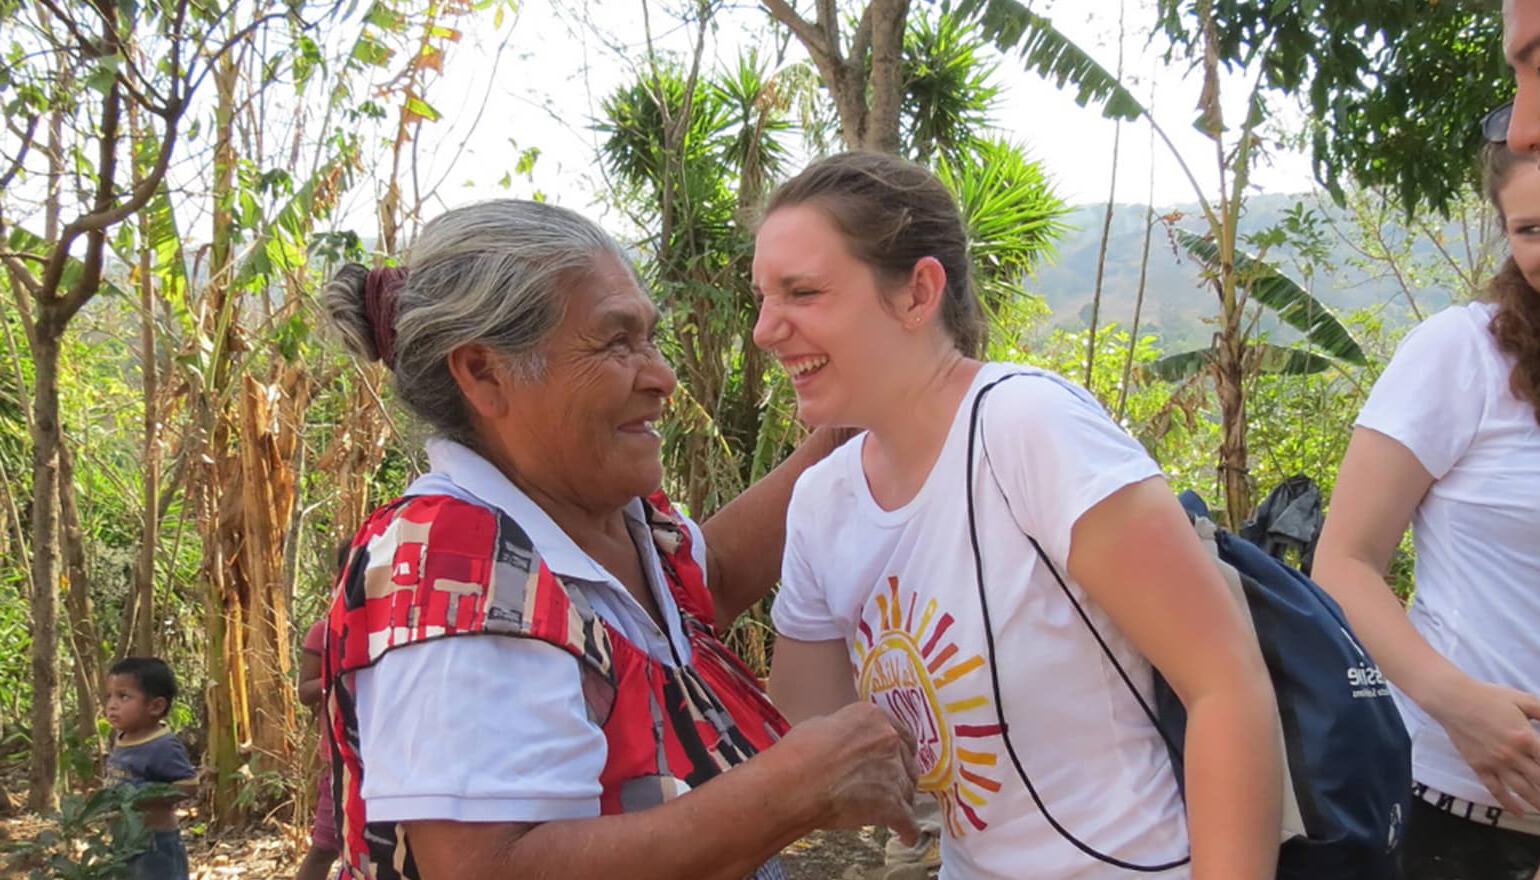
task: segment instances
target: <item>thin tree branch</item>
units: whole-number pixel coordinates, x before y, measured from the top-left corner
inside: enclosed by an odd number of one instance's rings
[[[763,7],[777,20],[784,24],[798,37],[822,69],[825,63],[837,65],[841,62],[838,46],[830,44],[828,34],[817,26],[805,20],[783,0],[761,0]]]
[[[851,42],[850,52],[848,57],[852,59],[863,59],[870,48],[873,28],[873,8],[876,3],[868,3],[862,14]]]
[[[836,0],[815,0],[817,26],[826,36],[833,53],[838,57],[841,51],[839,13]]]
[[[196,91],[206,76],[214,69],[216,61],[237,44],[269,22],[286,18],[286,13],[275,13],[259,17],[236,32],[209,55],[208,63],[204,65],[196,78],[190,80],[184,94],[189,95]]]
[[[73,15],[68,14],[63,10],[54,4],[53,0],[39,0],[40,4],[50,12],[54,18],[61,22],[74,38],[82,54],[87,58],[101,57],[101,48],[92,37],[80,30]]]
[[[11,165],[4,174],[0,174],[0,191],[4,191],[19,172],[32,145],[33,138],[41,117],[37,115],[29,115],[25,132],[21,139],[21,145]]]

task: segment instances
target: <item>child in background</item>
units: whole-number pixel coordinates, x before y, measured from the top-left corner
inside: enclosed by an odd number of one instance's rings
[[[151,836],[149,847],[130,861],[131,876],[137,880],[187,880],[189,873],[187,855],[179,831],[175,802],[196,793],[196,773],[181,743],[163,721],[178,690],[173,672],[162,659],[151,657],[128,657],[114,664],[106,677],[105,714],[116,734],[107,761],[107,783],[135,785],[166,782],[182,790],[182,797],[157,798],[141,802],[144,823]]]

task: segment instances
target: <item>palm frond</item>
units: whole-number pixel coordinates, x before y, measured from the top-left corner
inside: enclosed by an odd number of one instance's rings
[[[1237,249],[1233,256],[1235,270],[1242,284],[1251,296],[1274,312],[1282,322],[1298,331],[1310,342],[1334,358],[1358,365],[1367,363],[1362,348],[1345,325],[1341,323],[1329,307],[1311,295],[1299,284],[1273,265]],[[1173,235],[1182,248],[1211,271],[1216,270],[1219,262],[1218,247],[1212,239],[1181,228],[1173,228]]]
[[[1069,85],[1075,87],[1077,104],[1084,106],[1094,103],[1100,104],[1105,117],[1134,120],[1147,111],[1118,79],[1087,52],[1057,29],[1050,19],[1033,11],[1018,0],[959,0],[954,13],[962,20],[975,22],[1003,54],[1016,53],[1022,58],[1026,67],[1053,81],[1061,89]]]

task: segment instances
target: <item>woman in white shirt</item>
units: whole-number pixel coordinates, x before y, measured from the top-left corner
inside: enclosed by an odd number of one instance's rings
[[[431,468],[398,499],[375,508],[355,534],[329,612],[322,666],[344,876],[358,880],[472,880],[621,877],[631,880],[781,880],[777,851],[813,828],[887,823],[912,840],[910,750],[901,732],[871,706],[858,706],[792,733],[719,634],[774,584],[782,515],[793,476],[835,440],[812,441],[700,526],[663,497],[657,421],[677,383],[655,342],[660,316],[621,247],[601,229],[576,213],[546,203],[506,199],[458,207],[425,224],[401,268],[344,267],[322,298],[349,349],[392,370],[398,399],[435,434],[427,448]]]
[[[1402,343],[1365,404],[1342,465],[1316,557],[1314,576],[1336,597],[1391,682],[1413,741],[1414,807],[1408,823],[1406,858],[1411,880],[1478,878],[1531,880],[1540,866],[1540,627],[1540,282],[1540,171],[1533,156],[1519,156],[1500,144],[1487,148],[1488,195],[1502,220],[1511,253],[1482,302],[1449,308],[1415,328]],[[1408,614],[1384,582],[1386,567],[1409,523],[1416,548],[1416,594]]]
[[[882,707],[917,740],[918,783],[942,805],[942,878],[1053,878],[1126,876],[1119,863],[1163,877],[1271,878],[1276,865],[1280,791],[1275,709],[1265,668],[1236,606],[1154,463],[1083,390],[1054,375],[981,360],[983,313],[970,284],[965,231],[950,192],[928,171],[890,155],[851,153],[820,160],[775,192],[757,237],[752,279],[761,303],[755,338],[792,376],[801,419],[814,426],[855,426],[866,431],[799,477],[789,511],[771,686],[772,698],[794,724],[864,699]],[[1185,809],[1164,743],[1132,691],[1149,701],[1154,663],[1189,709]],[[981,411],[977,467],[967,470],[973,402],[987,385],[1013,372],[1029,373],[991,390]],[[976,502],[978,544],[989,615],[980,598],[969,520],[969,492]],[[1082,607],[1130,677],[1126,684],[1079,615]],[[1067,582],[1060,586],[1025,536],[1032,535]]]

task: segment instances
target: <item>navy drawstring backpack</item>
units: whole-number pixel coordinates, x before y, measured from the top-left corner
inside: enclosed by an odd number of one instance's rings
[[[1354,636],[1339,605],[1312,580],[1239,537],[1213,526],[1202,498],[1188,490],[1179,499],[1228,584],[1243,598],[1276,694],[1284,756],[1284,818],[1278,880],[1398,880],[1401,876],[1399,850],[1411,800],[1411,743],[1383,675]],[[1046,821],[1066,840],[1089,857],[1132,872],[1157,873],[1187,864],[1188,857],[1155,864],[1132,863],[1102,852],[1061,824],[1036,792],[1022,757],[1013,747],[1001,697],[973,492],[982,405],[989,392],[1004,381],[1024,376],[1059,382],[1084,399],[1082,391],[1050,373],[1020,372],[998,378],[980,390],[972,405],[967,451],[968,521],[998,717],[1010,761]],[[1036,539],[1023,533],[1167,745],[1179,786],[1184,786],[1182,763],[1187,711],[1156,670],[1153,708],[1142,696]],[[1011,504],[1000,480],[990,481]],[[985,468],[994,476],[985,448]]]

